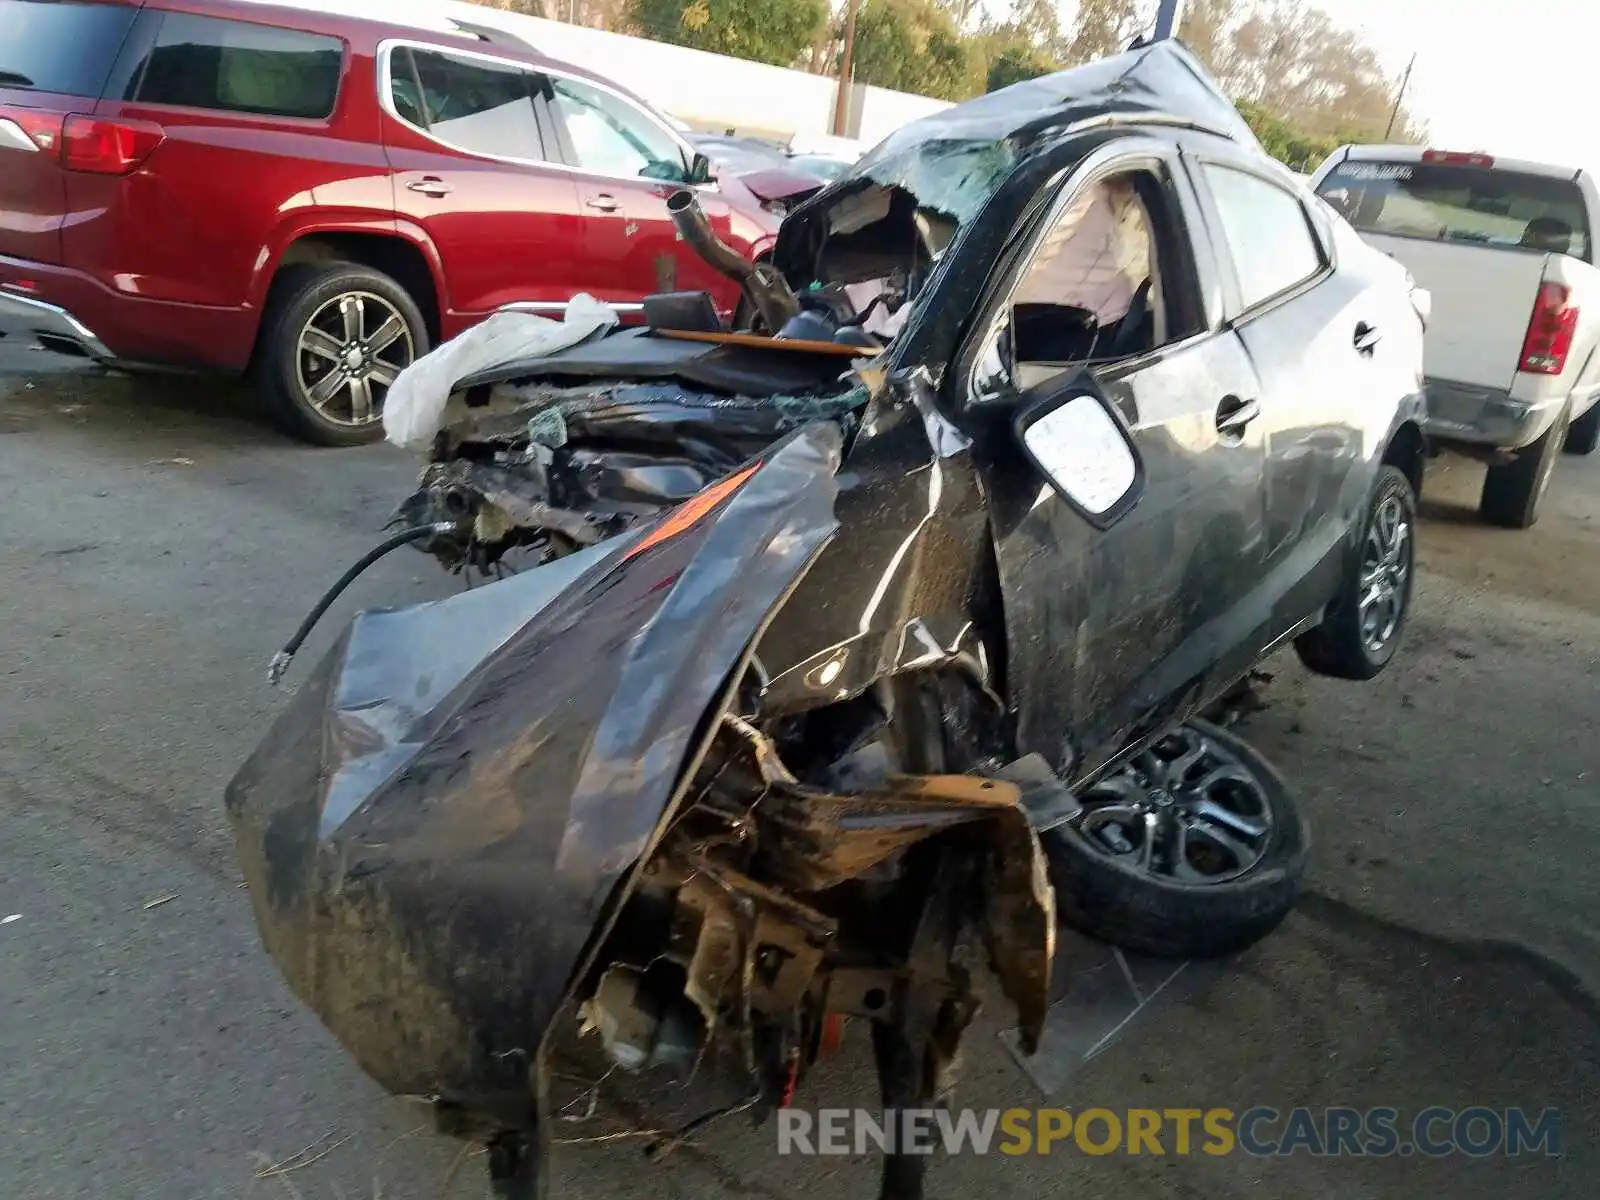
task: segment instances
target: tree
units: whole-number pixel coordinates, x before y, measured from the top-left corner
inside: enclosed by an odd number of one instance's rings
[[[1387,75],[1373,48],[1354,32],[1338,26],[1326,12],[1301,0],[1253,0],[1229,5],[1225,0],[1190,0],[1178,34],[1229,93],[1313,138],[1361,142],[1384,138],[1399,85]],[[1419,140],[1424,131],[1420,122],[1402,108],[1394,127],[1398,140]]]
[[[1014,0],[1009,22],[1003,27],[1015,38],[1042,52],[1051,53],[1059,47],[1062,35],[1059,13],[1055,0]]]
[[[1043,53],[1022,44],[1014,44],[1001,50],[989,63],[986,78],[986,92],[992,92],[1019,82],[1048,74],[1058,69],[1055,63]]]
[[[1237,101],[1237,107],[1266,152],[1296,171],[1309,174],[1339,145],[1339,139],[1330,137],[1315,137],[1304,133],[1262,107],[1249,101]]]
[[[932,0],[867,0],[858,12],[854,56],[856,82],[948,100],[959,100],[974,94],[979,87],[970,45],[961,35],[950,15]]]
[[[1071,35],[1065,41],[1063,60],[1070,64],[1077,64],[1121,53],[1126,50],[1133,39],[1148,23],[1145,5],[1139,0],[1080,0]]]
[[[828,0],[630,0],[628,16],[636,31],[649,38],[777,66],[791,66],[828,26]]]

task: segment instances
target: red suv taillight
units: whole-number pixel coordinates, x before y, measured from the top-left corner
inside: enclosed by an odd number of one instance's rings
[[[1569,304],[1570,290],[1560,283],[1547,282],[1542,284],[1538,293],[1522,347],[1520,370],[1545,375],[1559,375],[1563,372],[1579,318],[1579,309]]]
[[[161,127],[151,121],[108,120],[73,113],[65,118],[61,136],[61,162],[66,170],[117,175],[128,174],[145,161],[164,139],[165,135]]]

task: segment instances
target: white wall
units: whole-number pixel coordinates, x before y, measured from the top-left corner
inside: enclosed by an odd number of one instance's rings
[[[863,98],[854,105],[859,111],[859,122],[853,135],[870,144],[874,144],[895,130],[911,121],[952,106],[948,102],[876,87],[858,85],[855,91]]]
[[[677,46],[450,0],[448,7],[460,11],[462,19],[505,29],[534,44],[541,52],[615,80],[678,119],[702,129],[776,136],[831,133],[837,81],[832,78],[779,68]],[[949,105],[928,98],[856,85],[847,119],[849,135],[873,144],[904,123]]]

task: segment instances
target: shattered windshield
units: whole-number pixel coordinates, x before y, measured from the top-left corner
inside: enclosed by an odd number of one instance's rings
[[[905,325],[936,266],[966,224],[975,218],[999,189],[1016,162],[1016,148],[1006,139],[947,138],[919,141],[903,147],[880,147],[843,173],[833,187],[832,200],[783,232],[794,255],[795,273],[815,287],[845,288],[859,326],[874,336],[892,340]]]
[[[841,181],[866,180],[885,186],[903,188],[915,197],[919,209],[936,213],[960,225],[973,218],[999,187],[1016,162],[1016,151],[1009,142],[961,140],[926,141],[907,150],[869,153],[841,177]]]

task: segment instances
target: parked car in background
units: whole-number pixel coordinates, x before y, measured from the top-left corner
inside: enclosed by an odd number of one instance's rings
[[[251,373],[283,426],[313,443],[349,444],[378,438],[383,397],[400,370],[435,343],[506,307],[556,314],[576,292],[588,292],[632,314],[650,292],[704,288],[731,314],[739,288],[679,243],[665,201],[678,186],[694,187],[721,239],[755,259],[773,244],[782,194],[760,197],[729,173],[712,180],[706,161],[645,101],[590,71],[543,57],[515,38],[412,6],[379,20],[328,8],[221,0],[0,0],[0,328],[103,362]]]
[[[1600,228],[1600,194],[1594,174],[1574,167],[1402,146],[1345,146],[1330,156],[1313,177],[1316,190],[1348,219],[1368,242],[1398,260],[1433,297],[1426,347],[1429,441],[1484,459],[1490,464],[1480,498],[1480,514],[1491,523],[1522,529],[1533,524],[1560,451],[1589,455],[1600,442],[1600,284],[1593,239]]]
[[[771,139],[731,134],[692,134],[689,139],[694,146],[709,157],[714,165],[725,171],[786,170],[808,175],[824,183],[831,182],[845,172],[860,155],[859,147],[852,152],[848,139],[812,139],[797,135],[787,143]]]

